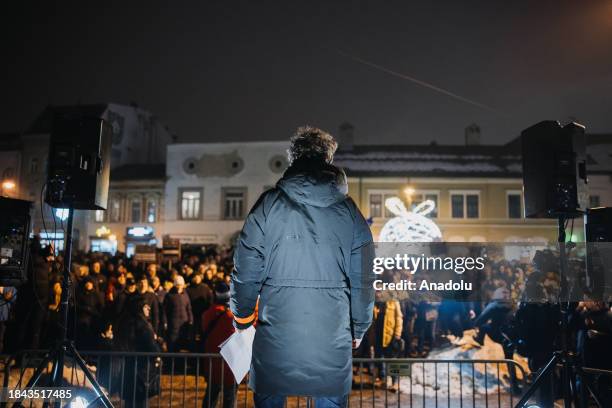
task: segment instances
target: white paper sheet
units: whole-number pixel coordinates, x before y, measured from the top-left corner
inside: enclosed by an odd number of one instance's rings
[[[220,353],[232,371],[237,383],[240,383],[250,369],[253,342],[255,334],[255,328],[252,326],[240,332],[236,332],[221,344],[218,346],[221,348]]]

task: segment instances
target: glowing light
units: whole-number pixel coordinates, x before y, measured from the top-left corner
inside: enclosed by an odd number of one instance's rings
[[[80,396],[76,396],[74,400],[70,402],[70,407],[73,408],[85,408],[89,405],[87,400],[84,398]]]
[[[108,236],[108,239],[111,241],[116,241],[117,239],[116,235],[114,234],[112,234]]]
[[[2,189],[5,190],[11,190],[15,188],[16,186],[16,185],[13,181],[7,180],[2,183]]]
[[[96,236],[101,237],[107,235],[109,235],[111,231],[106,226],[102,226],[97,229],[96,230]]]
[[[412,187],[406,187],[404,190],[404,194],[407,196],[411,196],[415,193],[415,189]]]
[[[392,197],[385,200],[385,205],[388,210],[396,216],[385,223],[379,235],[379,242],[430,242],[440,240],[442,236],[440,229],[432,220],[425,216],[435,210],[435,202],[431,200],[426,200],[415,207],[412,211],[408,211],[400,198],[396,197]]]
[[[141,237],[145,236],[150,235],[154,232],[152,228],[147,226],[142,226],[144,227],[133,227],[128,229],[127,232],[128,235],[136,237]]]
[[[64,221],[68,218],[69,214],[69,209],[63,208],[56,208],[55,211],[55,216],[62,221]]]

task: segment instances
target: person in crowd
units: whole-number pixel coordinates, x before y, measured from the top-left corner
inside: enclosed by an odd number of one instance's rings
[[[174,286],[173,281],[173,280],[168,279],[163,281],[163,289],[166,293],[166,294],[170,292]],[[175,277],[179,275],[174,275]]]
[[[511,300],[511,293],[505,280],[498,280],[498,287],[493,293],[491,301],[474,321],[474,327],[478,329],[478,333],[474,338],[479,345],[484,345],[485,335],[488,335],[490,339],[502,346],[505,359],[512,359],[515,349],[515,344],[512,340],[512,336],[510,324],[514,310]],[[514,365],[510,364],[508,366],[513,392],[517,393],[520,391],[518,385]]]
[[[73,281],[74,284],[77,285],[81,284],[90,274],[90,270],[88,265],[75,263],[76,267],[75,269],[76,273],[75,278]]]
[[[138,297],[136,281],[131,277],[125,279],[125,286],[123,290],[118,293],[113,303],[113,307],[112,320],[116,320],[120,318],[125,311],[129,310],[129,304],[137,297]]]
[[[416,307],[415,331],[417,340],[417,346],[416,351],[418,357],[425,358],[428,356],[429,352],[435,345],[434,332],[435,325],[438,317],[438,311],[436,305],[426,301],[420,300]]]
[[[448,335],[452,336],[452,342],[456,344],[458,342],[462,339],[464,330],[468,324],[469,318],[469,303],[453,299],[446,298],[441,301],[438,311],[439,313],[440,332],[448,341]]]
[[[148,277],[150,281],[154,278],[158,278],[159,277],[158,270],[158,265],[155,263],[151,263],[147,265],[146,270],[146,274]]]
[[[402,331],[402,338],[404,341],[405,347],[403,357],[408,358],[413,358],[417,357],[416,350],[414,346],[415,332],[416,304],[411,299],[407,297],[400,302],[400,305],[403,318]]]
[[[236,244],[231,282],[231,304],[235,327],[242,330],[251,326],[255,319],[254,312],[258,297],[261,303],[258,326],[255,336],[249,385],[254,391],[255,406],[269,408],[285,406],[286,395],[314,396],[316,407],[345,407],[351,387],[351,348],[358,346],[371,323],[374,299],[373,286],[374,276],[370,268],[361,268],[370,263],[372,237],[368,224],[353,201],[347,195],[347,180],[343,171],[331,164],[337,145],[332,136],[318,129],[301,127],[291,141],[289,152],[291,164],[275,187],[264,192],[249,213]]]
[[[530,275],[526,282],[526,287],[524,295],[515,315],[516,341],[518,352],[528,359],[529,370],[535,375],[545,366],[558,348],[559,323],[561,316],[558,304],[550,302],[543,283],[545,275],[539,269],[544,265],[540,265],[537,270]],[[554,406],[554,385],[555,379],[552,375],[543,380],[535,396],[541,406]],[[534,262],[539,262],[537,253]]]
[[[376,290],[373,312],[373,322],[369,334],[374,336],[370,342],[373,346],[375,358],[390,358],[399,357],[402,351],[401,342],[401,337],[403,329],[403,318],[400,305],[398,301],[394,299],[383,300],[383,292]],[[391,376],[387,377],[386,372],[386,364],[378,364],[378,378],[384,382],[385,387],[392,391],[396,391],[396,378]]]
[[[30,349],[38,349],[42,346],[47,322],[48,322],[48,311],[50,288],[49,276],[53,259],[53,251],[50,246],[43,248],[40,244],[40,239],[36,236],[31,242],[31,257],[28,266],[28,282],[20,287],[20,294],[15,305],[16,319],[18,325],[13,343],[15,347]]]
[[[205,275],[203,280],[205,284],[207,284],[211,290],[214,288],[215,279],[216,275],[216,264],[212,263],[206,268]]]
[[[160,307],[158,299],[156,295],[153,291],[149,286],[148,278],[143,274],[138,280],[137,284],[137,288],[139,296],[145,300],[145,304],[149,305],[149,318],[152,326],[155,332],[159,336],[160,334],[160,319],[159,315]]]
[[[179,351],[181,347],[185,347],[189,345],[190,334],[193,323],[193,316],[190,299],[185,290],[185,282],[183,277],[179,275],[174,280],[173,287],[166,296],[164,302],[164,306],[167,322],[167,328],[166,339],[169,351]]]
[[[100,261],[97,260],[91,263],[91,267],[90,269],[96,291],[100,293],[105,293],[107,284],[107,278],[102,272],[102,265]]]
[[[209,287],[202,282],[202,275],[198,273],[192,274],[192,276],[190,285],[185,289],[190,299],[194,320],[194,321],[199,322],[204,311],[208,309],[212,302],[213,294]],[[196,325],[194,334],[197,338],[200,334],[200,325]]]
[[[102,328],[102,318],[104,305],[101,293],[96,290],[95,285],[95,281],[93,276],[88,276],[81,281],[76,290],[76,301],[74,302],[76,318],[76,325],[75,340],[77,347],[83,350],[95,350],[98,345],[98,341]]]
[[[128,308],[118,321],[116,325],[116,330],[113,330],[113,350],[124,352],[148,352],[157,353],[161,351],[156,334],[150,322],[150,307],[142,297],[138,297],[129,304]],[[137,357],[127,356],[125,360],[123,376],[117,378],[123,378],[123,383],[118,385],[122,391],[122,396],[127,407],[148,407],[148,398],[160,393],[160,387],[157,364],[157,359],[143,356]]]
[[[612,367],[612,354],[609,349],[612,342],[612,311],[611,306],[601,301],[585,301],[579,303],[577,307],[576,313],[579,318],[579,324],[577,336],[577,345],[576,345],[579,361],[583,367],[605,370],[610,370]],[[603,406],[612,406],[612,377],[604,375],[593,378],[590,386]],[[578,377],[578,389],[585,387],[585,377]],[[588,390],[583,390],[588,393]]]
[[[5,334],[7,327],[7,323],[10,319],[13,306],[16,301],[17,297],[17,290],[15,287],[9,286],[6,287],[0,286],[0,350],[0,354],[2,354],[4,347],[4,340]]]
[[[160,276],[156,276],[151,279],[151,287],[158,300],[159,310],[158,312],[159,320],[158,334],[163,337],[166,332],[167,328],[167,321],[164,306],[164,302],[167,292],[161,284]]]
[[[215,285],[214,302],[201,316],[200,325],[202,334],[200,338],[201,346],[204,353],[219,354],[219,345],[234,333],[233,315],[229,307],[230,291],[229,286],[224,282],[220,282]],[[223,387],[223,408],[232,408],[236,397],[237,387],[231,370],[225,361],[215,357],[211,362],[204,361],[203,365],[208,386],[203,401],[202,408],[215,407],[219,394]]]
[[[119,295],[121,293],[125,290],[127,279],[126,274],[118,271],[117,275],[109,280],[107,286],[106,294],[105,298],[108,303],[114,303]]]

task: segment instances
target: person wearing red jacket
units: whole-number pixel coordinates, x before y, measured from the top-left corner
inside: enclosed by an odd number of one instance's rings
[[[201,345],[205,353],[218,354],[220,350],[219,345],[232,335],[235,330],[233,324],[234,318],[229,306],[230,292],[229,286],[224,282],[218,282],[214,288],[214,302],[201,316]],[[203,402],[202,408],[215,407],[223,383],[223,408],[233,408],[237,389],[233,375],[228,365],[220,358],[205,359],[203,363],[204,373],[207,383],[206,393]]]

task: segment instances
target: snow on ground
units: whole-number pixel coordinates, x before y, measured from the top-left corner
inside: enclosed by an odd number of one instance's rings
[[[450,363],[413,363],[412,368],[412,376],[400,377],[400,391],[417,395],[433,395],[437,394],[443,398],[448,396],[455,397],[474,394],[478,395],[506,393],[510,390],[510,382],[508,365],[504,363],[472,363],[468,360],[500,360],[504,359],[502,346],[494,342],[486,336],[484,346],[476,348],[476,343],[472,338],[474,331],[466,331],[463,338],[456,340],[458,345],[435,350],[429,354],[428,360],[465,360],[464,363],[454,362]],[[514,360],[528,373],[527,361],[522,357],[515,354]],[[523,371],[517,367],[517,378],[523,379]]]

